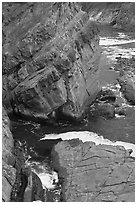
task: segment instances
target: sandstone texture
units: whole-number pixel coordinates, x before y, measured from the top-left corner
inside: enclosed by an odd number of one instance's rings
[[[102,24],[109,24],[115,27],[116,28],[122,29],[126,31],[135,31],[135,3],[133,2],[81,2],[83,10],[89,13],[90,17],[92,20]]]
[[[72,202],[131,202],[135,202],[135,159],[130,156],[131,152],[130,150],[125,150],[123,146],[100,145],[96,145],[92,142],[83,142],[77,139],[73,139],[60,142],[55,146],[52,152],[53,163],[52,164],[54,168],[58,171],[60,179],[62,182],[62,197],[63,201]]]
[[[47,119],[51,116],[56,116],[56,110],[59,110],[59,115],[65,115],[69,117],[80,118],[88,104],[93,101],[100,87],[97,78],[99,71],[99,61],[100,55],[98,30],[94,23],[90,21],[87,13],[81,10],[80,4],[71,2],[61,3],[50,3],[46,2],[40,3],[14,3],[3,3],[3,102],[9,114],[12,112],[36,119]]]

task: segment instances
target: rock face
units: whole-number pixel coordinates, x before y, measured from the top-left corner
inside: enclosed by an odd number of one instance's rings
[[[10,122],[5,110],[3,108],[2,112],[3,116],[2,121],[2,199],[4,202],[8,202],[10,201],[10,197],[13,185],[15,181],[16,177],[16,170],[14,167],[15,161],[15,157],[13,153],[14,142],[12,136],[12,135],[9,128],[9,122]]]
[[[109,24],[117,28],[119,28],[130,32],[135,30],[135,3],[133,2],[81,2],[82,6],[82,9],[87,12],[88,12],[92,20],[98,22],[102,24]]]
[[[92,142],[87,142],[83,143],[77,139],[67,141],[63,141],[57,144],[54,148],[52,152],[53,162],[53,167],[57,170],[59,174],[60,180],[62,180],[62,193],[63,201],[74,202],[119,202],[123,201],[128,202],[135,202],[135,162],[134,158],[130,156],[131,150],[125,150],[124,147],[119,146],[103,145],[96,145]]]
[[[50,3],[46,2],[44,3],[3,3],[3,101],[9,113],[12,109],[16,113],[33,118],[46,119],[50,114],[55,113],[57,109],[59,109],[59,113],[76,118],[80,118],[86,107],[86,106],[94,100],[96,94],[100,88],[98,84],[97,78],[99,71],[99,61],[100,55],[98,31],[97,27],[89,19],[88,14],[80,9],[80,5],[77,3]]]

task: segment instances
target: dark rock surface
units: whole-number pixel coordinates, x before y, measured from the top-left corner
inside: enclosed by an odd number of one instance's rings
[[[132,58],[128,59],[119,57],[117,58],[117,62],[115,66],[115,69],[116,71],[120,71],[120,78],[119,76],[118,81],[121,87],[120,91],[124,94],[123,95],[129,103],[129,104],[134,105],[135,105],[135,57],[133,56]]]
[[[117,28],[119,28],[128,31],[134,31],[135,29],[135,3],[133,2],[81,2],[82,6],[82,10],[88,12],[92,19],[102,24],[109,24]]]
[[[109,202],[123,202],[121,201],[130,202],[135,202],[135,159],[130,156],[131,150],[125,150],[124,147],[119,146],[103,145],[96,145],[92,142],[87,142],[83,143],[77,139],[72,139],[74,140],[63,141],[57,144],[54,148],[52,152],[53,162],[53,167],[58,171],[60,179],[62,182],[62,195],[63,201],[72,202]]]
[[[135,105],[135,85],[132,79],[127,76],[124,76],[118,79],[118,80],[121,87],[121,92],[122,92],[124,96],[131,105]]]
[[[97,78],[99,70],[99,61],[100,55],[98,30],[94,23],[88,20],[89,19],[88,14],[80,9],[80,4],[76,3],[47,3],[14,3],[3,3],[3,84],[3,101],[9,112],[13,111],[18,114],[37,119],[47,119],[50,114],[55,112],[60,107],[60,113],[76,118],[80,117],[89,103],[94,99],[96,94],[100,88],[98,84]]]

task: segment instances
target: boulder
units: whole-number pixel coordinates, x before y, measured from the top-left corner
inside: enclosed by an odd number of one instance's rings
[[[120,91],[121,91],[123,95],[131,105],[135,105],[135,84],[131,77],[130,77],[126,75],[122,76],[122,77],[118,79],[118,81],[121,87]]]
[[[53,161],[52,164],[55,170],[58,171],[59,176],[62,186],[62,197],[63,201],[70,202],[119,202],[123,201],[128,202],[135,202],[135,159],[130,156],[131,152],[132,151],[126,150],[122,146],[100,145],[96,145],[92,142],[83,142],[78,139],[73,139],[60,142],[56,144],[52,151],[52,157]]]
[[[6,108],[12,107],[12,109],[15,113],[35,119],[46,119],[60,108],[60,114],[75,118],[80,118],[88,105],[93,101],[100,88],[98,81],[100,52],[98,30],[95,24],[89,20],[89,16],[86,12],[82,11],[79,3],[72,2],[56,3],[49,2],[33,3],[18,3],[16,4],[11,2],[9,3],[3,3],[3,78],[6,78],[5,83],[3,102]]]
[[[97,110],[99,115],[105,117],[106,119],[110,119],[114,117],[115,117],[115,106],[113,104],[105,103],[101,103],[97,105]]]
[[[104,103],[100,102],[102,103],[96,103],[92,106],[91,107],[90,112],[88,114],[88,118],[89,120],[92,119],[93,116],[97,118],[101,116],[102,117],[104,117],[106,119],[111,119],[115,117],[115,105],[110,103]]]
[[[107,87],[103,90],[103,89],[97,94],[96,101],[99,102],[113,102],[111,103],[115,102],[116,98],[116,96],[114,92],[114,90],[113,92],[110,88],[109,90]]]

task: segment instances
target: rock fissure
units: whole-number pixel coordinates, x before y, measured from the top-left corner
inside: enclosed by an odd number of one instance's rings
[[[128,155],[128,151],[123,148],[115,147],[107,145],[96,145],[92,143],[89,149],[90,143],[82,143],[75,140],[75,146],[73,140],[73,145],[71,144],[72,142],[63,141],[59,143],[54,147],[54,151],[59,155],[58,165],[66,169],[66,173],[65,174],[59,169],[58,173],[65,177],[65,181],[62,185],[63,191],[62,189],[62,194],[65,201],[74,201],[75,199],[78,201],[84,201],[86,200],[92,202],[96,202],[105,200],[106,201],[117,201],[121,199],[127,199],[126,192],[131,193],[133,192],[134,181],[133,183],[132,180],[134,173],[134,167],[132,164],[130,168],[125,166],[132,162],[124,155]],[[84,157],[88,157],[86,156],[94,153],[95,155],[85,159]],[[88,191],[88,198],[86,196]],[[56,168],[56,163],[54,163],[54,164]],[[110,147],[112,149],[109,151]],[[71,158],[68,156],[71,155]],[[93,166],[93,168],[89,167]]]
[[[96,27],[89,19],[88,14],[80,9],[80,5],[77,3],[70,3],[71,6],[66,3],[61,4],[45,3],[36,3],[30,4],[36,9],[29,10],[26,3],[25,9],[21,8],[21,4],[18,4],[18,10],[22,9],[21,14],[22,18],[21,21],[10,29],[10,23],[4,27],[5,38],[10,39],[9,43],[5,45],[5,52],[2,52],[6,70],[9,71],[14,67],[14,75],[12,75],[13,71],[9,72],[7,82],[11,88],[5,91],[12,93],[10,101],[16,106],[15,113],[22,115],[26,115],[33,118],[42,118],[47,120],[47,116],[55,110],[62,109],[62,113],[67,116],[74,118],[81,118],[81,117],[85,110],[85,101],[91,100],[94,93],[89,90],[93,87],[89,85],[91,80],[87,76],[92,74],[93,71],[99,69],[99,63],[100,55],[98,51],[99,50],[98,33]],[[41,79],[45,80],[45,83],[49,81],[48,76],[52,76],[53,69],[55,70],[56,76],[59,75],[60,80],[52,80],[51,85],[55,86],[54,90],[50,91],[50,84],[47,84],[46,94],[44,97],[46,102],[41,103],[42,98],[41,93],[36,91],[36,87],[40,83]],[[94,56],[92,59],[92,65],[93,69],[89,70],[88,67],[90,63],[90,56]],[[13,12],[9,13],[9,18],[11,18],[11,23]],[[45,93],[44,88],[41,89],[42,93]],[[76,59],[76,55],[79,55],[79,59]],[[27,97],[31,97],[29,103]],[[71,72],[73,76],[69,78]],[[96,45],[93,49],[92,44]],[[31,96],[34,91],[34,97]],[[9,5],[6,3],[5,8]],[[19,101],[15,99],[20,98]],[[6,101],[4,102],[6,108]],[[15,35],[17,39],[16,43]],[[28,107],[27,104],[31,104]]]
[[[48,122],[56,125],[65,122],[61,120],[80,121],[84,117],[89,106],[96,99],[94,108],[98,110],[97,116],[90,110],[92,117],[94,128],[102,116],[110,122],[117,115],[125,117],[127,113],[124,109],[119,110],[119,101],[116,105],[117,97],[113,92],[99,92],[105,81],[99,77],[103,77],[103,63],[101,49],[99,45],[99,32],[97,24],[103,29],[106,23],[112,26],[115,31],[114,27],[119,28],[129,29],[134,27],[134,3],[100,3],[58,2],[54,3],[50,2],[35,2],[31,3],[27,2],[21,3],[6,2],[2,4],[3,10],[3,50],[2,54],[3,64],[3,105],[10,116],[12,113],[27,119]],[[108,202],[135,201],[135,159],[131,156],[132,150],[126,150],[122,147],[107,145],[98,145],[92,142],[83,142],[77,139],[61,141],[53,147],[53,167],[58,173],[60,182],[62,186],[62,201],[71,202]],[[9,128],[10,122],[4,109],[3,122],[3,155],[2,200],[6,202],[11,202],[23,201],[21,202],[45,201],[44,192],[48,198],[49,191],[44,191],[42,184],[39,178],[27,165],[28,159],[25,154],[25,150],[20,142],[14,140]],[[127,103],[134,106],[135,104],[134,66],[135,58],[125,60],[119,56],[113,70],[119,71],[119,76],[117,80],[120,88],[120,97],[124,97]],[[118,29],[116,35],[118,34],[118,39],[125,39],[122,35],[129,36]],[[102,46],[102,50],[105,50],[107,46]],[[130,135],[126,133],[126,141]],[[102,95],[98,100],[98,93]],[[30,133],[36,132],[33,128]],[[109,52],[111,55],[111,48]]]

